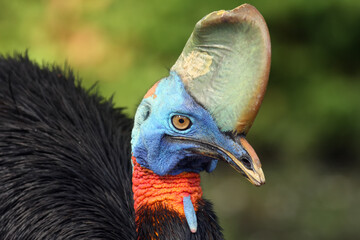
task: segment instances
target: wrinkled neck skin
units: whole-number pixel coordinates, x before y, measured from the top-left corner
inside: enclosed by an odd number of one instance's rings
[[[133,179],[134,207],[136,211],[142,206],[146,206],[150,208],[155,209],[157,205],[163,205],[170,210],[176,211],[182,217],[186,216],[185,215],[183,200],[185,196],[190,198],[196,212],[198,209],[198,203],[202,196],[202,190],[200,184],[200,174],[198,173],[185,172],[177,175],[170,175],[160,176],[148,169],[141,167],[139,163],[137,163],[135,157],[132,157],[133,165]]]
[[[178,175],[170,175],[160,176],[154,173],[150,170],[140,166],[132,156],[133,168],[133,178],[134,206],[136,215],[137,239],[162,239],[166,240],[191,239],[223,239],[222,230],[217,222],[217,218],[213,211],[211,204],[202,198],[202,191],[200,185],[200,174],[185,172]],[[195,209],[198,227],[195,233],[191,231],[185,217],[183,198],[189,195]]]

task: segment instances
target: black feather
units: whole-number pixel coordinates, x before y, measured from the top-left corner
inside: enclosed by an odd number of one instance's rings
[[[139,239],[148,239],[171,240],[187,239],[190,240],[219,240],[223,239],[222,230],[217,222],[217,218],[212,209],[212,204],[205,200],[201,200],[198,204],[197,218],[198,224],[198,228],[196,233],[191,233],[185,218],[181,218],[176,212],[166,209],[163,205],[159,205],[154,208],[141,207],[138,211],[138,216],[136,223],[138,227],[138,235]]]
[[[63,71],[55,66],[41,67],[29,61],[28,57],[18,55],[13,58],[0,57],[0,239],[135,239],[136,234],[131,186],[130,143],[131,120],[127,119],[120,109],[114,109],[111,101],[106,101],[98,95],[82,89],[70,70]]]

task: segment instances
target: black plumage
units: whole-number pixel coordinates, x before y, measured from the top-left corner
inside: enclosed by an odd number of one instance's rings
[[[130,135],[133,122],[122,113],[122,109],[114,108],[112,101],[100,97],[94,89],[84,90],[69,68],[63,70],[56,66],[40,66],[30,61],[26,55],[16,55],[12,57],[0,56],[0,239],[151,239],[152,237],[162,239],[223,239],[222,233],[210,204],[204,200],[199,206],[198,215],[198,230],[196,234],[191,234],[186,222],[173,212],[160,207],[156,213],[144,209],[137,236],[133,203],[131,178],[132,172],[130,160]],[[150,223],[154,216],[160,219],[157,226]]]
[[[165,208],[163,205],[158,205],[155,211],[149,208],[140,208],[139,218],[136,222],[138,229],[138,235],[139,239],[148,239],[171,240],[187,239],[192,240],[217,240],[223,239],[222,230],[217,222],[217,218],[212,208],[212,204],[206,200],[202,199],[198,206],[197,216],[198,224],[198,228],[196,233],[191,233],[188,225],[185,219],[180,218],[178,214]],[[156,224],[154,224],[154,218],[156,218]]]
[[[93,91],[82,89],[70,70],[63,71],[55,66],[40,67],[29,60],[27,56],[17,56],[13,58],[1,57],[0,63],[0,239],[120,239],[135,239],[135,228],[131,185],[130,144],[130,133],[133,123],[121,113],[121,109],[115,109],[111,101],[106,101]]]

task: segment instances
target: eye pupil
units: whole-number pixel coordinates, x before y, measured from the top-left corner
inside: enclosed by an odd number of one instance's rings
[[[173,116],[171,120],[172,120],[172,125],[178,130],[184,130],[188,129],[191,125],[192,124],[190,119],[188,117],[179,115],[174,115],[176,116]]]

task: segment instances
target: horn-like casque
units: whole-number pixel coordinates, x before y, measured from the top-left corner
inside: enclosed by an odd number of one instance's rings
[[[179,58],[171,70],[176,72],[181,78],[189,94],[209,111],[222,131],[229,131],[246,134],[250,128],[260,107],[266,88],[269,74],[271,53],[270,37],[267,26],[261,14],[252,5],[244,4],[230,11],[223,10],[210,13],[197,23]]]

